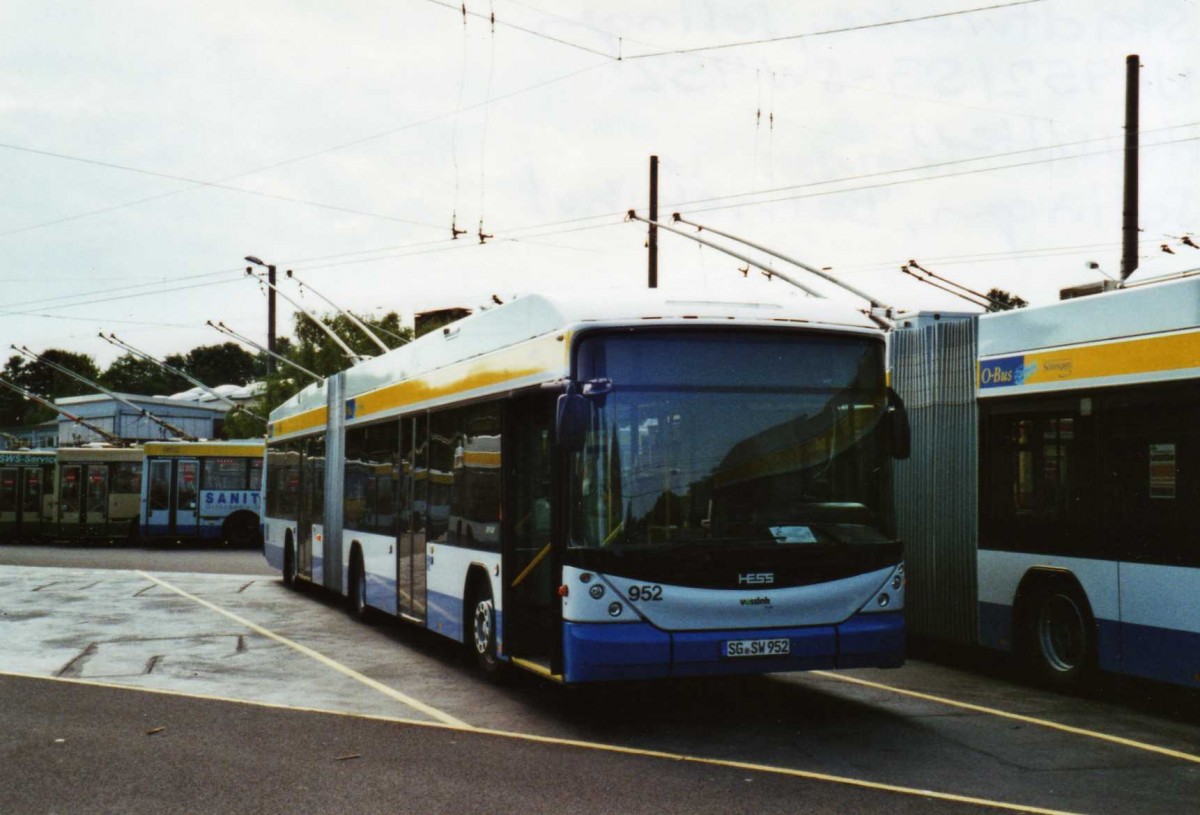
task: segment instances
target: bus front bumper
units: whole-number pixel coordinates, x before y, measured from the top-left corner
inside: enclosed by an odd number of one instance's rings
[[[905,635],[903,612],[858,614],[838,625],[766,629],[683,632],[666,632],[647,623],[563,623],[565,682],[649,679],[671,677],[762,673],[862,667],[898,667],[904,663]],[[726,643],[733,641],[775,641],[788,640],[788,655],[726,657]]]

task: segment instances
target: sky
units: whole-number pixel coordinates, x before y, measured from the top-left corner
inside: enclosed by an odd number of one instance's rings
[[[1038,305],[1056,300],[1060,288],[1120,274],[1126,55],[1141,56],[1140,263],[1133,281],[1200,268],[1200,208],[1200,5],[1194,0],[858,0],[647,2],[643,0],[467,0],[453,0],[190,2],[5,0],[0,13],[0,343],[89,353],[103,368],[122,353],[96,336],[105,330],[158,357],[228,339],[205,325],[211,319],[265,344],[266,299],[243,258],[250,254],[293,273],[310,291],[282,281],[280,290],[312,311],[328,310],[315,292],[361,314],[412,313],[450,306],[482,307],[520,293],[645,288],[646,225],[623,221],[626,210],[647,214],[649,156],[660,156],[660,217],[675,213],[819,266],[898,309],[978,310],[899,271],[907,260],[978,291],[999,287]],[[674,292],[777,301],[806,295],[718,251],[660,231],[659,286]],[[280,299],[279,335],[291,334],[291,305]],[[828,296],[862,302],[842,290],[810,281]],[[779,270],[809,282],[796,268],[774,261]]]

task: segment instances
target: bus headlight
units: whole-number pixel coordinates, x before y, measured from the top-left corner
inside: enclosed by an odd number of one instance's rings
[[[608,613],[613,617],[618,617],[622,614],[623,610],[621,603],[613,601],[608,608]]]
[[[900,564],[891,571],[882,584],[860,610],[863,613],[875,613],[880,612],[895,613],[903,610],[905,606],[905,593],[907,582],[904,565]]]
[[[593,599],[598,600],[602,598],[605,593],[605,589],[603,585],[597,583],[591,586],[589,593]]]

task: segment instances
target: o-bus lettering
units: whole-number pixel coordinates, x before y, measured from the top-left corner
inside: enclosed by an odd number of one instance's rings
[[[1010,370],[1006,370],[998,366],[985,367],[981,371],[981,381],[983,385],[998,384],[1008,384],[1013,382],[1014,378],[1014,372]]]

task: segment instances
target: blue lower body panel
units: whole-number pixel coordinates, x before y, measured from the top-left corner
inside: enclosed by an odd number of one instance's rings
[[[1127,674],[1170,683],[1194,687],[1200,684],[1200,633],[1124,623],[1101,618],[1096,620],[1095,643],[1098,667],[1102,671]],[[1014,634],[1013,611],[1012,606],[980,602],[979,606],[980,642],[987,647],[1012,651]]]
[[[563,622],[565,682],[661,678],[670,675],[671,659],[671,635],[645,623],[605,624]]]
[[[1200,633],[1131,624],[1123,624],[1121,628],[1121,638],[1124,645],[1122,664],[1125,672],[1133,675],[1190,687],[1200,686]]]
[[[859,614],[837,626],[838,638],[837,668],[875,667],[882,668],[900,667],[904,663],[906,646],[906,631],[902,612]]]
[[[563,622],[565,682],[578,682],[661,678],[671,676],[694,676],[780,672],[826,668],[897,667],[904,662],[905,639],[903,613],[859,614],[838,625],[767,629],[686,632],[668,633],[646,623],[603,624]],[[791,652],[784,656],[724,657],[724,643],[733,640],[760,640],[765,639],[789,639]]]
[[[140,533],[145,537],[155,539],[160,538],[183,539],[198,539],[202,540],[219,539],[222,531],[222,526],[206,526],[192,527],[172,532],[170,526],[165,524],[142,524]]]

